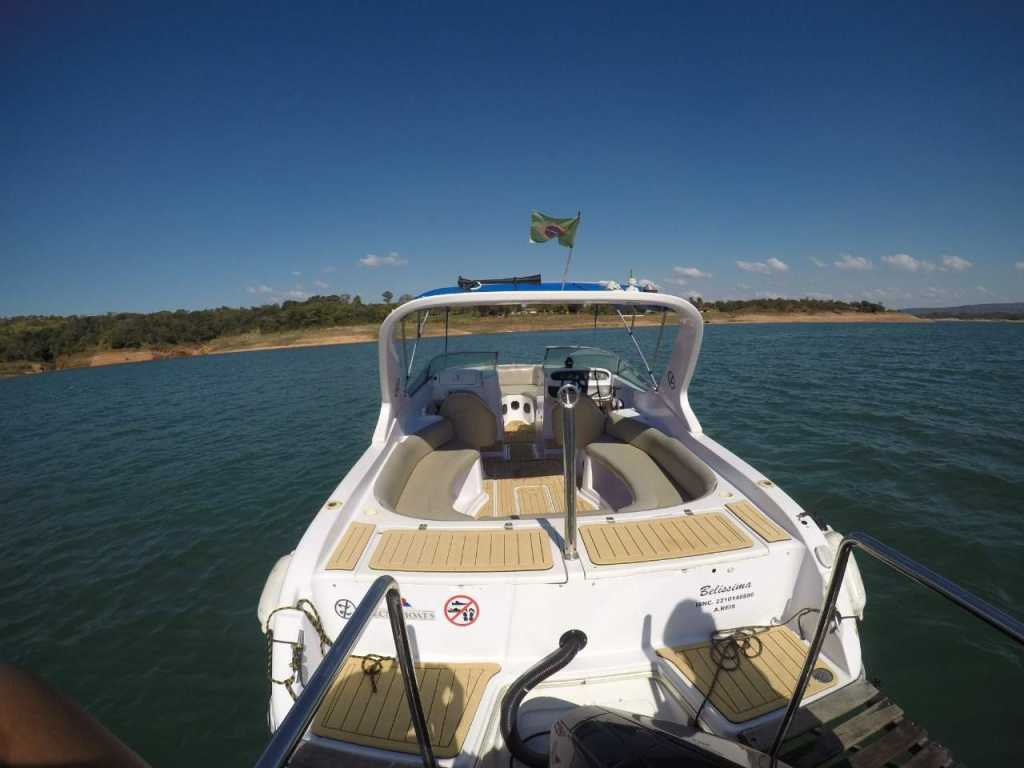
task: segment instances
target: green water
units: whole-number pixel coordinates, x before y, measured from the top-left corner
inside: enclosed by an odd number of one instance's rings
[[[265,648],[255,615],[260,590],[275,559],[293,547],[324,498],[364,450],[378,410],[375,346],[351,345],[172,360],[0,381],[0,542],[0,658],[34,669],[70,693],[156,766],[250,765],[265,743]],[[809,510],[839,529],[868,531],[1021,617],[1024,611],[1024,324],[927,324],[923,325],[710,326],[692,390],[692,403],[707,433],[766,473]],[[863,634],[868,670],[913,717],[972,766],[1017,765],[1024,741],[1019,691],[1024,687],[1024,655],[988,629],[914,586],[862,561],[869,596]],[[498,348],[502,361],[535,358],[544,344],[562,343],[564,333],[462,338],[462,348]],[[602,332],[598,343],[621,345],[622,334]]]

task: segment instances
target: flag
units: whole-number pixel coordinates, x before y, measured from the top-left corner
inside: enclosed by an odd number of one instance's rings
[[[557,238],[559,243],[563,246],[573,248],[580,219],[580,213],[574,218],[554,218],[535,210],[531,214],[530,243],[543,243],[549,240]]]

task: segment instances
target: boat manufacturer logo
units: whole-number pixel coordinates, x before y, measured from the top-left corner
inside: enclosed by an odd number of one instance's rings
[[[436,621],[436,612],[432,610],[415,609],[409,601],[403,597],[402,599],[403,615],[406,621]],[[347,599],[341,599],[335,602],[334,608],[337,615],[344,620],[351,619],[357,605],[352,601]],[[372,618],[379,619],[388,619],[388,608],[383,605],[372,613]]]
[[[348,620],[353,614],[357,604],[347,599],[341,599],[335,602],[334,607],[335,612],[342,620]]]
[[[462,627],[472,625],[479,617],[480,610],[477,601],[472,597],[465,595],[456,595],[451,597],[446,601],[444,609],[445,618],[454,625]]]

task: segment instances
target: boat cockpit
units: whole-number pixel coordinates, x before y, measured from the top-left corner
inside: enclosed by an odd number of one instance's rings
[[[439,521],[517,519],[565,514],[561,435],[564,410],[557,394],[566,384],[575,386],[580,398],[574,409],[577,440],[577,508],[581,515],[603,515],[673,507],[708,495],[717,485],[714,474],[689,448],[654,424],[646,422],[637,408],[642,398],[657,393],[659,382],[635,336],[636,312],[626,332],[636,341],[636,363],[616,351],[580,344],[546,345],[536,362],[502,362],[500,351],[449,350],[446,336],[444,350],[413,371],[424,337],[424,320],[416,318],[417,337],[410,346],[405,330],[398,335],[406,376],[400,389],[411,402],[405,411],[411,428],[387,457],[372,490],[381,507],[402,516]],[[650,359],[658,362],[668,312],[651,312],[658,337]]]

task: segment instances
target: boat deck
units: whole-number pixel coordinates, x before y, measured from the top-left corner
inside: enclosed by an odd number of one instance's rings
[[[394,658],[351,656],[337,675],[316,715],[311,730],[317,736],[369,747],[414,754],[419,752],[398,663]],[[450,758],[459,754],[467,732],[475,716],[487,684],[501,670],[497,664],[465,663],[417,663],[416,669],[430,740],[437,757]]]
[[[807,645],[786,626],[775,626],[745,638],[748,644],[744,652],[740,654],[732,670],[726,663],[718,673],[711,642],[676,648],[659,649],[658,655],[670,662],[696,689],[709,698],[709,703],[731,722],[742,723],[786,706],[794,691],[807,654]],[[830,664],[821,659],[807,689],[807,695],[812,696],[835,686],[837,677]]]
[[[485,479],[483,483],[487,500],[476,512],[477,519],[547,517],[565,515],[565,488],[561,462],[554,459],[544,460],[514,460],[508,461],[484,460]],[[596,506],[577,492],[577,509],[580,514],[598,511]]]

